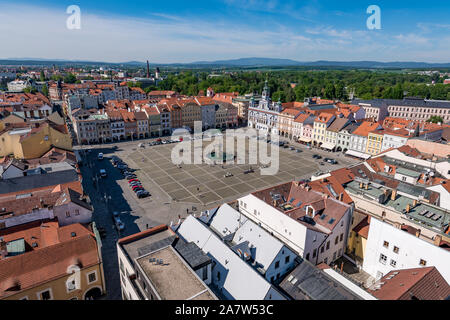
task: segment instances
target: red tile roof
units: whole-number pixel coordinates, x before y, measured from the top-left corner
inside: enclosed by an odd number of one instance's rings
[[[6,297],[42,284],[67,275],[67,271],[68,267],[78,264],[82,268],[86,268],[100,263],[97,248],[97,242],[92,232],[85,227],[79,224],[74,224],[58,228],[55,222],[50,221],[43,224],[32,223],[15,227],[0,231],[0,235],[8,242],[14,240],[23,238],[27,244],[28,251],[19,255],[0,260],[0,297]],[[33,241],[39,245],[35,248],[32,245]],[[74,232],[75,236],[71,237]]]
[[[423,267],[425,268],[420,268],[400,270],[395,270],[390,272],[374,285],[369,291],[372,295],[381,300],[443,300],[450,296],[450,286],[435,267]]]

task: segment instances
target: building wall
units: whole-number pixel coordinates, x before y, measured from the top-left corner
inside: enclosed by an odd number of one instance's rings
[[[297,255],[291,250],[284,246],[282,248],[272,262],[266,269],[265,277],[268,281],[272,282],[275,280],[283,278],[285,274],[292,270],[294,266],[294,261]],[[279,262],[279,266],[276,269],[276,263]],[[287,262],[285,261],[288,256],[289,261]]]
[[[13,154],[15,158],[23,159],[23,152],[22,147],[19,141],[20,141],[20,135],[10,135],[9,132],[5,132],[4,134],[0,136],[0,157],[2,157],[6,156],[10,154]]]
[[[426,260],[426,266],[435,266],[445,279],[450,283],[450,251],[443,249],[383,222],[377,219],[371,219],[369,234],[366,247],[366,253],[364,258],[363,269],[373,277],[378,279],[392,270],[399,269],[405,269],[421,267],[420,260]],[[382,254],[387,257],[386,264],[380,262],[380,255]],[[393,252],[394,246],[399,248],[398,253]],[[391,259],[396,262],[395,266],[391,266]],[[388,242],[388,247],[384,246],[384,241]]]
[[[80,276],[80,289],[68,292],[66,282],[69,280],[70,274],[59,278],[36,286],[27,290],[24,290],[20,292],[4,298],[6,300],[19,300],[25,298],[29,300],[42,300],[37,296],[41,292],[50,289],[53,299],[51,300],[68,300],[75,299],[80,300],[84,299],[86,293],[91,289],[96,287],[100,289],[103,294],[105,287],[102,278],[103,271],[101,265],[98,264],[87,268],[81,269]],[[96,281],[88,284],[88,275],[93,272],[96,272]]]
[[[126,256],[122,248],[117,243],[117,248],[119,268],[120,280],[122,294],[122,298],[128,300],[141,300],[135,289],[128,276],[135,274],[135,270]]]
[[[92,220],[92,211],[78,205],[74,203],[70,202],[70,203],[63,205],[54,207],[53,212],[54,212],[54,216],[58,218],[59,225],[62,226],[68,225],[76,223],[90,223]]]
[[[250,194],[239,199],[239,211],[273,235],[295,251],[299,255],[303,257],[305,253],[307,230],[306,226],[296,222],[291,218],[254,196]],[[253,214],[256,209],[257,215]]]
[[[383,138],[383,142],[381,151],[384,151],[390,148],[398,148],[406,144],[409,138],[397,136],[386,134],[385,134]]]
[[[450,207],[450,192],[449,192],[441,185],[437,185],[429,187],[426,189],[431,190],[437,192],[440,194],[440,201],[439,206],[445,209],[449,209]]]
[[[46,126],[40,131],[24,139],[20,142],[23,152],[23,157],[26,159],[30,159],[37,158],[49,150],[52,146],[66,150],[72,150],[72,141],[69,133],[64,134],[48,126]]]

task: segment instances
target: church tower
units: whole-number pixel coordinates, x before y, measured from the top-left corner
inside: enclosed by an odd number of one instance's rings
[[[268,100],[266,101],[270,100],[270,89],[268,85],[268,81],[266,79],[265,84],[262,94],[262,99],[264,100]]]

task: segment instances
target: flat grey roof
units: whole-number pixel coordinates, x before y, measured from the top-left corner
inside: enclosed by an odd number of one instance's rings
[[[69,170],[59,171],[53,173],[49,173],[37,175],[33,175],[15,178],[4,180],[0,180],[0,194],[4,194],[22,191],[23,190],[34,189],[67,183],[76,181],[78,180],[78,176],[77,172],[73,169]]]
[[[196,275],[176,252],[172,246],[168,246],[158,250],[136,260],[139,265],[156,290],[161,299],[166,300],[189,300],[197,298],[203,300],[216,300],[216,297],[212,294],[208,288]],[[162,260],[162,263],[151,262],[153,259]]]
[[[347,289],[342,285],[324,272],[303,259],[302,262],[280,283],[280,287],[294,300],[362,300],[361,298]]]

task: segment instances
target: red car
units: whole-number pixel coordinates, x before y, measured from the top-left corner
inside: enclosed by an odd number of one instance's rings
[[[132,189],[134,191],[137,189],[143,188],[142,185],[135,185],[137,186],[133,186]]]
[[[127,181],[130,183],[133,182],[140,182],[140,180],[138,179],[131,179]]]

